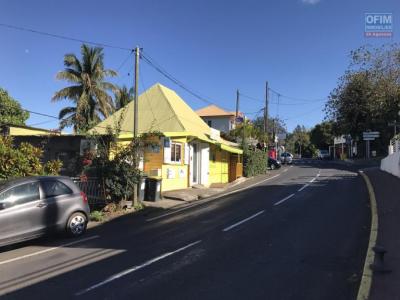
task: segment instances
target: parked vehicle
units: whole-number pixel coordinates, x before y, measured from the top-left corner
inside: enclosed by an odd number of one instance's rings
[[[286,164],[291,164],[293,160],[293,155],[291,153],[287,152],[283,152],[280,157],[280,159],[281,163]]]
[[[74,237],[81,236],[85,232],[89,218],[89,208],[86,195],[67,177],[55,176],[36,176],[15,179],[0,182],[0,246],[38,237],[47,233],[55,231],[66,231],[69,235]]]
[[[272,170],[277,169],[281,167],[281,165],[280,161],[276,160],[273,158],[269,157],[268,160],[268,168],[270,168]]]
[[[318,158],[321,159],[329,159],[330,157],[329,151],[327,150],[320,149],[319,151],[318,149]]]

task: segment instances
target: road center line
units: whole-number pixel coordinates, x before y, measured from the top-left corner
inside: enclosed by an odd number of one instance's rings
[[[94,235],[96,236],[93,236],[78,240],[55,247],[50,248],[39,251],[24,255],[0,262],[0,266],[1,265],[9,263],[27,258],[34,256],[35,256],[49,252],[59,249],[59,248],[71,246],[79,243],[95,239],[100,237],[98,235]]]
[[[294,196],[296,194],[292,193],[294,194],[291,194],[283,199],[275,203],[274,206],[276,206],[286,201]]]
[[[211,198],[206,200],[208,201],[193,204],[164,214],[154,217],[145,220],[148,222],[157,220],[165,217],[188,209],[200,205],[204,204],[215,199],[217,199],[216,198],[210,197]],[[231,195],[232,194],[248,189],[254,186],[259,185],[265,182],[273,179],[279,177],[282,173],[275,175],[259,182],[257,182],[246,187],[245,187],[228,192],[224,194],[219,195],[216,197],[218,198]]]
[[[300,192],[309,186],[309,184],[306,184],[297,191]]]
[[[224,232],[226,232],[246,222],[252,219],[265,212],[265,210],[263,210],[249,217],[238,222],[234,224],[229,226],[222,230]]]
[[[174,251],[168,252],[159,256],[149,260],[140,265],[137,265],[130,268],[121,272],[117,273],[98,283],[87,288],[76,293],[75,292],[75,296],[79,296],[98,288],[117,279],[118,279],[143,268],[163,259],[183,251],[200,243],[201,243],[201,239],[197,241],[189,244]]]

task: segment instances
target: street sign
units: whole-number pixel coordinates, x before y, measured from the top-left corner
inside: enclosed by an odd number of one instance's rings
[[[337,144],[342,144],[346,143],[346,140],[344,135],[337,137],[334,138],[334,142],[335,146]]]
[[[373,134],[363,134],[363,137],[379,137],[379,135]]]
[[[372,132],[363,132],[363,137],[379,137],[380,135],[380,133],[376,131]]]
[[[375,140],[375,137],[364,137],[363,140],[366,141],[371,141]]]
[[[286,139],[286,133],[279,133],[277,134],[278,140],[282,141]]]
[[[244,120],[243,117],[238,116],[238,117],[235,118],[236,123],[243,123]]]

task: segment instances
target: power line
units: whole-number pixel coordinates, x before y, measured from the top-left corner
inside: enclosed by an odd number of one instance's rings
[[[264,103],[265,102],[259,99],[242,93],[240,93],[240,95],[248,99],[253,100],[255,101]]]
[[[128,51],[132,51],[132,48],[128,48],[109,44],[96,42],[80,39],[52,33],[37,30],[20,26],[17,26],[9,24],[4,23],[0,23],[0,27],[32,33],[49,37],[78,42],[103,47],[122,50]]]
[[[289,120],[296,119],[305,115],[309,115],[308,114],[317,110],[320,109],[326,105],[322,105],[321,107],[321,105],[313,109],[298,115],[284,119],[283,119],[284,121]]]
[[[207,104],[212,105],[218,105],[213,102],[209,100],[205,99],[210,97],[207,97],[202,96],[199,92],[194,91],[167,71],[162,67],[152,58],[146,53],[146,55],[143,50],[142,53],[142,57],[147,64],[148,64],[165,77],[190,94],[199,100]],[[226,111],[230,111],[231,110],[223,107]],[[221,105],[217,106],[221,107]]]
[[[60,120],[48,120],[46,121],[39,122],[37,123],[29,124],[26,126],[33,127],[45,124],[52,123]]]
[[[298,101],[311,102],[315,102],[326,101],[327,99],[328,98],[311,99],[299,98],[285,95],[271,88],[269,88],[269,90],[277,95],[281,95],[279,96],[290,100]]]
[[[259,113],[265,109],[263,108],[260,109],[254,112],[243,112],[243,114],[248,115],[258,114]]]
[[[321,102],[327,100],[325,99],[313,99],[315,100],[304,101],[306,102],[290,103],[282,103],[281,100],[278,104],[278,102],[268,102],[271,104],[275,105],[294,106],[308,104],[313,104],[313,102]],[[255,97],[250,96],[246,94],[240,93],[240,95],[248,99],[263,103],[264,101]],[[279,93],[275,93],[274,91],[275,95],[279,95],[279,97],[287,98],[287,97]],[[271,88],[270,90],[272,91]]]
[[[120,71],[122,67],[123,67],[134,52],[134,50],[131,50],[131,51],[128,55],[119,66],[116,70],[118,72]]]

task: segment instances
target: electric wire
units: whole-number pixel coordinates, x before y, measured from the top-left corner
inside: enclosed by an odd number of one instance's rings
[[[102,47],[116,49],[128,51],[132,51],[132,48],[122,47],[104,43],[95,42],[87,40],[76,38],[65,36],[66,35],[55,34],[43,31],[33,29],[25,27],[13,25],[12,24],[0,23],[0,27],[16,30],[21,31],[28,32],[44,36],[61,39],[66,40],[83,43]]]

